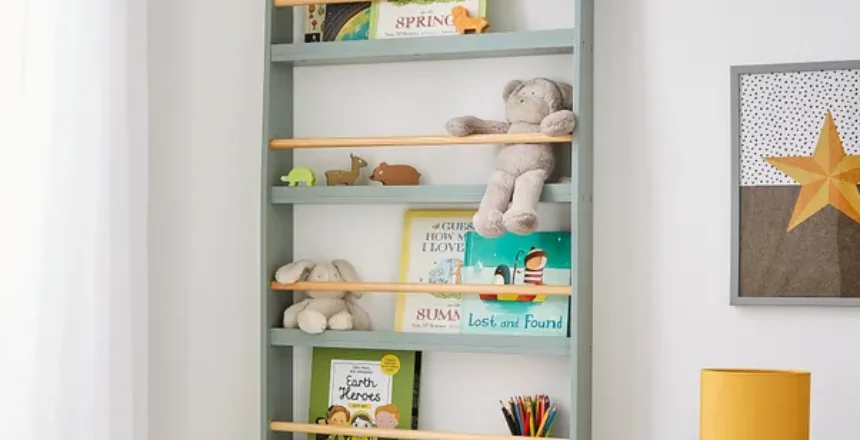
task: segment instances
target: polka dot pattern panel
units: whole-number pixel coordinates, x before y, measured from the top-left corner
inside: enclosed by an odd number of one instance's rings
[[[763,160],[763,156],[810,156],[813,152],[827,111],[831,111],[847,155],[860,155],[860,69],[744,74],[740,76],[740,182],[742,186],[761,186],[796,185],[795,181]]]

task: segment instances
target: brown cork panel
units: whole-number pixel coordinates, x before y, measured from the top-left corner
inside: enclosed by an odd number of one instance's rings
[[[769,186],[765,187],[740,187],[740,205],[739,296],[744,297],[860,297],[860,225],[829,205],[789,232],[785,232],[799,192],[800,186]]]

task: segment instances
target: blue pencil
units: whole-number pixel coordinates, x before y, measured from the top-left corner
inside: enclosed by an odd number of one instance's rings
[[[544,437],[548,437],[556,414],[557,413],[556,408],[557,407],[553,407],[551,410],[546,423],[546,427],[545,428],[542,436]]]
[[[516,423],[517,435],[521,435],[522,431],[523,422],[521,418],[520,411],[516,400],[513,400],[511,403],[513,407],[512,411],[515,418]]]

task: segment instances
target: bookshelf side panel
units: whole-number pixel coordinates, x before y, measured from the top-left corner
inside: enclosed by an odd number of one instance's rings
[[[280,175],[287,173],[292,166],[293,154],[291,150],[279,151],[270,150],[268,140],[274,137],[289,138],[293,136],[293,74],[291,66],[271,63],[271,46],[273,42],[279,43],[290,42],[293,34],[293,8],[274,8],[272,0],[261,0],[267,2],[265,56],[263,134],[262,138],[263,158],[261,174],[261,267],[260,291],[262,296],[261,325],[262,356],[261,393],[262,403],[261,440],[287,440],[293,437],[291,433],[273,432],[268,428],[271,421],[291,421],[293,412],[293,347],[273,347],[270,340],[270,329],[281,326],[282,312],[293,300],[293,292],[273,292],[268,288],[278,266],[292,261],[293,239],[293,205],[279,205],[271,203],[271,189],[279,180]]]
[[[572,370],[571,385],[570,440],[591,440],[592,356],[592,328],[593,216],[593,19],[593,0],[575,0],[574,88],[576,96],[574,108],[578,121],[572,144],[572,209],[573,236],[572,255],[575,269],[573,273],[573,295],[571,303],[571,364]]]

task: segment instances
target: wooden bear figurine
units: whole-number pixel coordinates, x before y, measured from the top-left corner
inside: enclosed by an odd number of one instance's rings
[[[421,175],[413,166],[403,164],[391,165],[383,162],[374,169],[370,179],[374,181],[380,182],[384,185],[388,186],[411,185],[418,185]]]

